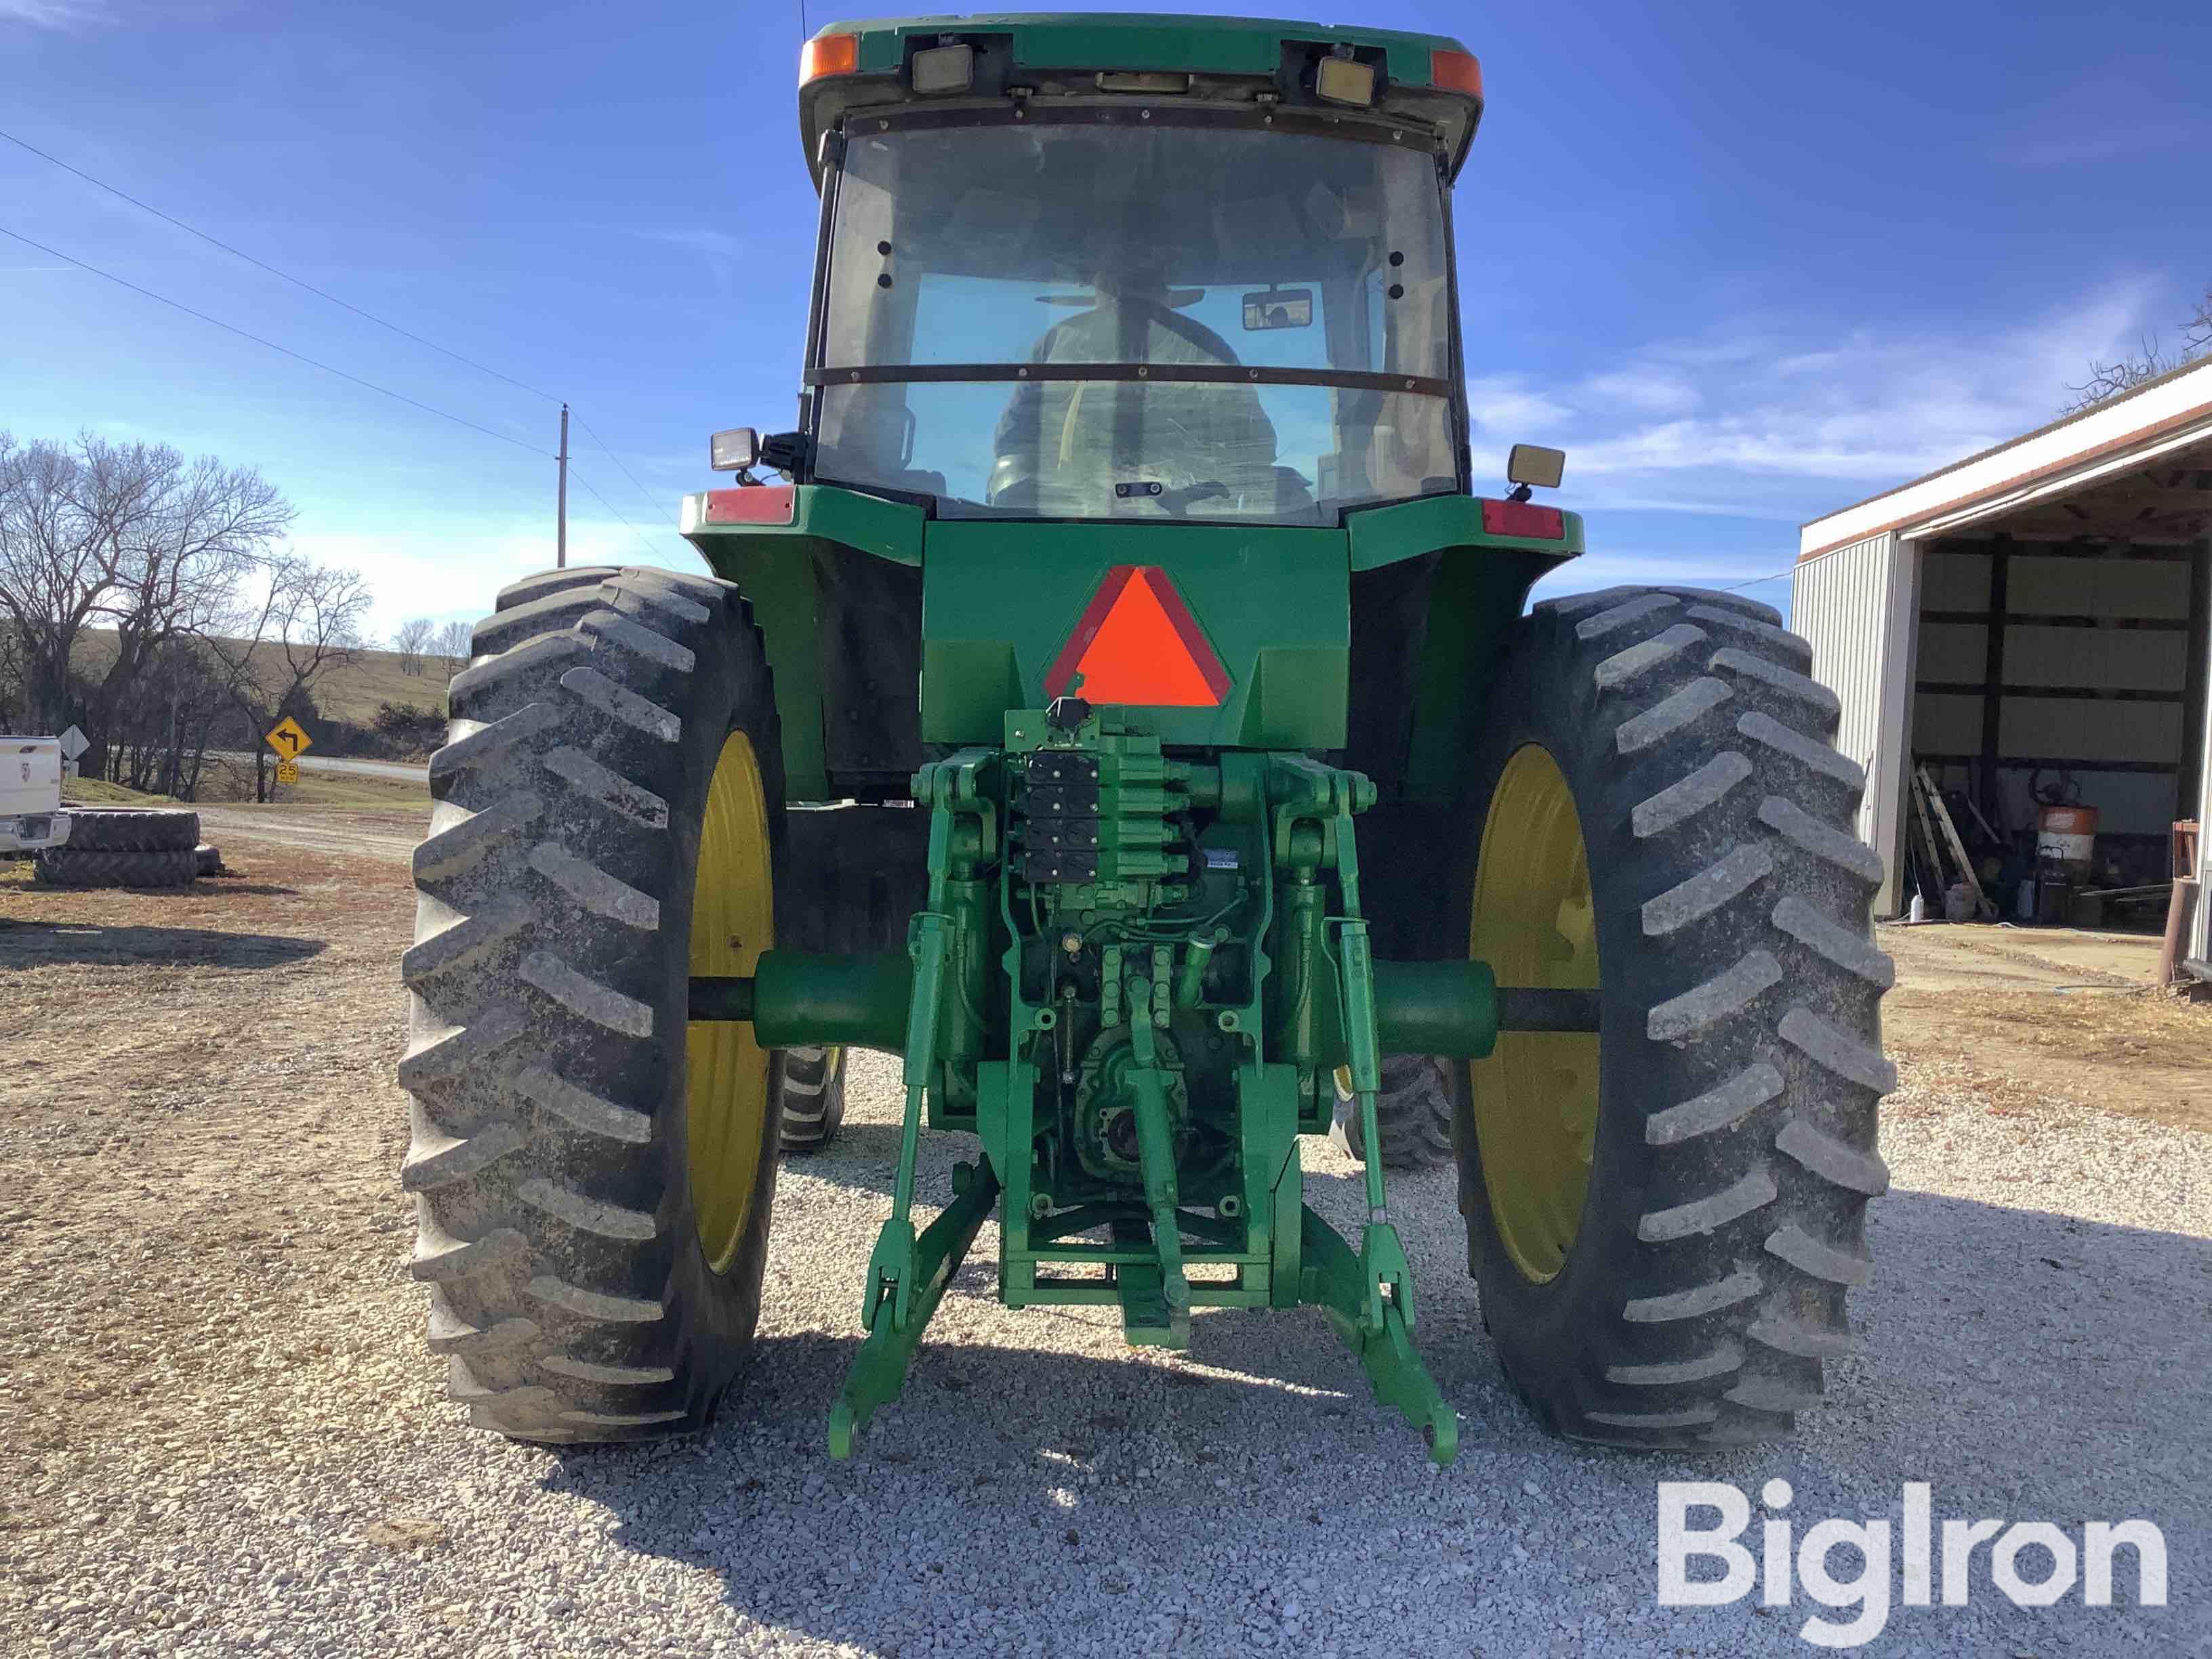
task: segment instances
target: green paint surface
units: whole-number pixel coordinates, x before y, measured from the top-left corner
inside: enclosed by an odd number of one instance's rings
[[[1006,708],[1040,707],[1049,699],[1043,681],[1099,585],[1116,565],[1156,565],[1167,571],[1229,675],[1231,687],[1220,708],[1146,708],[1143,720],[1166,744],[1311,749],[1340,747],[1344,743],[1349,654],[1349,595],[1345,533],[1328,530],[1094,523],[1042,524],[939,520],[929,526],[924,562],[921,720],[924,742],[996,744]]]
[[[1016,64],[1036,69],[1104,69],[1233,74],[1269,74],[1278,67],[1284,41],[1339,43],[1381,50],[1389,77],[1407,84],[1430,85],[1433,52],[1468,50],[1455,40],[1440,35],[1290,21],[1176,15],[980,13],[834,25],[820,32],[859,34],[860,73],[895,73],[903,63],[907,37],[945,33],[1012,33]]]
[[[789,526],[707,525],[699,497],[686,504],[687,538],[715,574],[738,584],[751,605],[775,679],[782,735],[787,797],[797,800],[819,800],[829,795],[823,713],[823,683],[816,552],[835,544],[896,562],[913,566],[921,563],[925,520],[921,508],[831,486],[805,485],[794,491],[794,522]]]
[[[1221,708],[1145,711],[1167,744],[1319,750],[1343,744],[1349,687],[1349,573],[1442,552],[1417,681],[1407,791],[1419,798],[1449,799],[1498,655],[1534,581],[1583,547],[1583,519],[1569,512],[1562,542],[1485,535],[1479,498],[1442,495],[1352,513],[1343,531],[1259,526],[927,520],[920,508],[831,486],[799,486],[791,526],[695,525],[688,537],[715,573],[742,586],[764,634],[781,717],[788,792],[793,799],[822,799],[828,793],[815,552],[833,544],[924,569],[921,719],[925,742],[997,744],[1006,710],[1042,706],[1045,676],[1100,583],[1116,564],[1158,565],[1168,572],[1232,681]]]
[[[1350,539],[1350,568],[1356,571],[1368,570],[1431,551],[1524,551],[1561,562],[1584,551],[1583,521],[1580,514],[1564,513],[1565,536],[1559,540],[1492,536],[1484,530],[1480,498],[1447,494],[1349,513],[1346,523]]]

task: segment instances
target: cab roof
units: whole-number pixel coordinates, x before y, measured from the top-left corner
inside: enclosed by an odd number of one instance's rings
[[[1192,77],[1191,94],[1251,98],[1272,82],[1284,96],[1297,97],[1298,70],[1324,55],[1350,56],[1374,66],[1378,76],[1377,105],[1439,127],[1454,174],[1463,160],[1482,109],[1480,69],[1465,46],[1453,38],[1429,33],[1280,20],[1133,13],[981,13],[833,22],[817,32],[802,52],[800,113],[805,154],[818,176],[822,136],[854,105],[919,101],[907,82],[907,65],[916,49],[963,41],[989,53],[1007,76],[1054,84],[1060,91],[1097,93],[1098,75],[1182,74]],[[824,76],[819,43],[851,36],[850,69]]]

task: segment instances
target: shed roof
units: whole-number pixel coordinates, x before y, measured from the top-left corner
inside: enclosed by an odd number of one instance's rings
[[[1914,536],[2057,492],[2079,488],[2212,435],[2212,356],[2157,376],[2112,398],[1802,526],[1800,562],[1888,532]]]

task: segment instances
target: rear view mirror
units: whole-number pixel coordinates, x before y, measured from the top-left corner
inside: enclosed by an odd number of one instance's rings
[[[1507,472],[1509,483],[1556,489],[1563,477],[1565,457],[1564,450],[1528,444],[1515,444],[1510,451]]]
[[[1313,319],[1313,301],[1310,289],[1272,289],[1245,295],[1243,299],[1243,327],[1249,331],[1310,327]]]
[[[745,471],[758,464],[760,447],[757,428],[732,428],[714,434],[710,440],[710,466],[714,471]]]

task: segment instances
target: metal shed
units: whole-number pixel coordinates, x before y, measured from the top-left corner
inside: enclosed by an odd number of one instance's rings
[[[2099,856],[2120,873],[2156,882],[2170,873],[2172,823],[2206,817],[2206,672],[2212,633],[2212,359],[2149,380],[2112,399],[1803,526],[1793,583],[1792,626],[1814,646],[1814,673],[1844,705],[1838,743],[1869,775],[1858,828],[1888,870],[1876,913],[1900,908],[1910,777],[1917,763],[2004,830],[2034,822],[2037,788],[2057,781],[2099,814]],[[2199,915],[2189,954],[2207,956],[2203,915]]]

